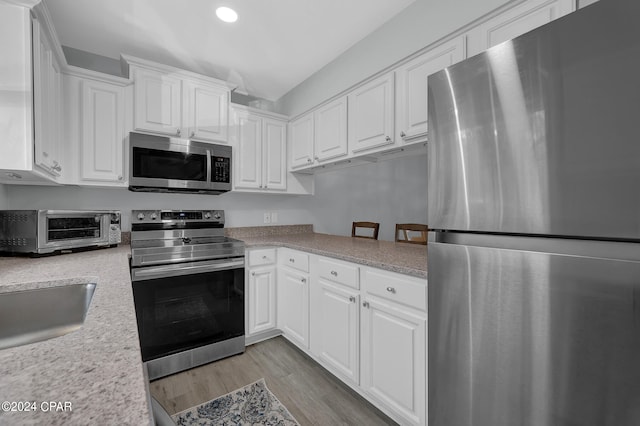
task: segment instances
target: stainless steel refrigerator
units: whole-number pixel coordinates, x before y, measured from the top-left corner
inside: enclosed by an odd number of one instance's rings
[[[428,223],[430,230],[428,250],[428,405],[429,426],[598,425],[640,425],[640,2],[627,0],[603,0],[429,77]]]

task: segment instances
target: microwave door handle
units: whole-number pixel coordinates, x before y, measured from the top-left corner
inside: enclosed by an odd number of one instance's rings
[[[151,267],[136,269],[132,269],[132,280],[137,281],[161,278],[203,273],[236,269],[244,267],[244,257],[243,259],[231,261],[203,262],[197,265],[175,265]]]
[[[207,181],[210,187],[214,186],[213,185],[213,176],[211,158],[211,150],[207,149],[206,151],[207,161]]]

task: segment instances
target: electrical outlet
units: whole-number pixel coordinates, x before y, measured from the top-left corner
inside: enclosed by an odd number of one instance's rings
[[[271,216],[269,212],[265,212],[264,214],[264,218],[263,222],[264,224],[268,224],[271,223]]]
[[[278,221],[278,212],[274,212],[276,211],[272,212],[271,213],[271,223],[277,223]]]

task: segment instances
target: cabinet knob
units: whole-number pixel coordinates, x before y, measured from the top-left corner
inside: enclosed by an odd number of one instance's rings
[[[302,278],[301,281],[302,283],[306,283],[306,278]]]
[[[121,175],[120,175],[116,178],[120,181],[124,180],[123,179],[123,176]]]
[[[314,156],[314,160],[317,161],[319,161],[319,157],[318,156]]]
[[[312,159],[310,158],[308,158],[307,161],[307,163],[312,163]]]
[[[385,139],[387,142],[391,142],[391,138],[388,136],[386,136]]]
[[[396,292],[395,288],[389,286],[389,287],[386,288],[387,291],[391,293],[395,294]]]
[[[253,276],[255,276],[255,271],[254,271],[250,274]]]
[[[259,188],[262,189],[263,187],[263,185],[260,185]]]
[[[349,299],[349,301],[353,303],[354,301],[355,303],[356,299],[354,296],[350,296]]]
[[[403,139],[406,135],[404,131],[401,131],[400,134],[400,135]]]
[[[295,261],[292,257],[291,259],[290,257],[289,262],[294,263],[295,263]]]
[[[262,259],[267,260],[268,260],[268,258],[265,254],[262,258]]]
[[[362,303],[362,306],[366,308],[369,308],[370,304],[369,306],[369,302],[366,302],[366,301]]]
[[[58,172],[61,172],[62,168],[58,162],[54,160],[53,163],[52,169]]]
[[[181,129],[177,129],[176,135],[179,136],[181,135]]]
[[[337,277],[338,274],[337,271],[332,270],[330,273],[335,277]]]
[[[266,185],[264,185],[264,189],[267,189],[269,187]]]

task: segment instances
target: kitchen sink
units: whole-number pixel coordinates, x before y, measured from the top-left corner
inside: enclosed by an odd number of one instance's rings
[[[13,347],[41,341],[65,335],[81,328],[83,324],[91,302],[96,285],[95,283],[81,283],[43,288],[39,289],[0,293],[0,349]]]

